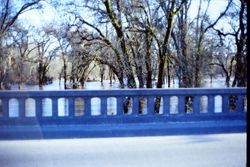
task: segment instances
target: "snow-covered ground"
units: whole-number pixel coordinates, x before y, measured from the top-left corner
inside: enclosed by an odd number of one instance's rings
[[[3,167],[246,167],[246,133],[239,133],[237,134],[224,134],[202,135],[172,136],[144,137],[114,138],[70,139],[48,140],[26,140],[0,141],[0,166]]]

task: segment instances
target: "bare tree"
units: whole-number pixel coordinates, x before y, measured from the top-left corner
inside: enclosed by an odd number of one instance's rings
[[[11,61],[12,65],[13,74],[13,80],[18,83],[18,88],[21,89],[22,89],[24,83],[28,83],[31,78],[29,78],[31,63],[29,55],[35,51],[36,47],[37,46],[32,46],[32,44],[29,40],[30,37],[29,36],[28,31],[21,27],[17,25],[16,25],[11,33],[13,43],[9,49],[11,49],[12,53]]]
[[[238,14],[238,23],[239,27],[236,29],[235,30],[235,35],[234,35],[237,49],[235,57],[236,63],[236,65],[234,73],[235,73],[234,80],[232,84],[232,87],[236,87],[234,86],[241,87],[245,87],[247,84],[247,4],[246,0],[240,0],[240,6]]]
[[[153,70],[153,60],[157,59],[157,55],[153,53],[153,35],[152,31],[154,28],[154,23],[156,23],[157,17],[154,16],[158,9],[154,8],[152,2],[148,0],[143,0],[139,1],[131,1],[127,2],[127,6],[124,11],[125,15],[126,21],[128,25],[126,29],[128,30],[127,34],[129,47],[130,49],[130,53],[132,54],[135,68],[135,72],[139,82],[139,88],[143,88],[145,84],[147,88],[152,88]]]
[[[46,84],[52,80],[52,79],[48,74],[49,69],[51,61],[54,59],[56,54],[58,50],[58,48],[59,47],[51,45],[55,42],[53,39],[50,34],[45,32],[40,32],[39,38],[34,40],[37,47],[37,54],[33,62],[37,64],[37,78],[39,87],[42,88],[42,86]]]
[[[1,0],[0,3],[1,3],[0,7],[1,11],[0,16],[0,38],[5,34],[16,21],[21,14],[28,11],[41,6],[38,6],[41,0],[31,0],[27,1],[24,3],[22,3],[20,8],[18,9],[13,10],[15,7],[14,2],[11,0]]]
[[[0,48],[6,47],[2,45],[4,45],[4,41],[3,41],[6,35],[6,34],[14,24],[20,15],[25,12],[33,9],[39,7],[39,2],[42,0],[31,0],[19,3],[20,4],[21,4],[19,8],[18,9],[15,5],[14,1],[8,0],[1,0],[0,3]],[[0,89],[3,89],[6,81],[7,83],[5,75],[7,74],[6,71],[9,71],[4,66],[6,65],[2,64],[0,66]],[[6,57],[4,55],[1,48],[0,53],[0,62],[3,63],[4,63],[6,61]]]
[[[52,27],[48,30],[51,35],[55,38],[57,42],[56,42],[58,46],[57,49],[58,53],[60,56],[63,62],[63,66],[61,71],[60,73],[59,80],[61,80],[61,76],[63,77],[64,81],[64,89],[68,88],[67,87],[68,74],[67,73],[68,69],[68,65],[70,52],[70,43],[71,41],[68,36],[68,32],[70,28],[68,25],[63,25],[59,27]]]
[[[203,13],[202,12],[201,5],[202,7],[202,0],[200,0],[199,7],[196,19],[196,25],[195,32],[196,36],[195,37],[195,50],[196,48],[195,55],[195,68],[194,85],[195,87],[199,87],[201,86],[202,76],[202,70],[204,66],[204,57],[205,59],[204,50],[204,43],[205,37],[208,31],[214,28],[217,24],[226,14],[228,10],[231,5],[233,0],[228,0],[227,5],[224,11],[220,13],[220,15],[213,21],[209,21],[208,10],[209,9],[211,0],[208,0]]]
[[[2,40],[0,46],[0,90],[3,89],[9,89],[10,87],[9,83],[10,81],[9,75],[11,67],[11,63],[12,64],[10,60],[11,60],[11,56],[9,46],[10,48],[10,46],[5,38],[7,38],[6,36],[1,39]]]
[[[159,50],[158,49],[159,60],[158,71],[157,88],[162,88],[163,83],[165,74],[164,73],[166,65],[167,63],[169,66],[169,62],[170,60],[168,54],[170,50],[169,45],[169,43],[172,31],[173,26],[174,18],[181,9],[183,5],[186,0],[182,0],[182,1],[175,0],[167,2],[160,0],[159,3],[160,7],[164,14],[164,16],[166,19],[166,29],[161,31],[165,32],[163,34],[163,40],[160,40],[160,39],[155,33],[154,36],[156,39]]]
[[[247,2],[244,0],[233,0],[230,6],[228,6],[229,10],[228,11],[225,15],[225,17],[229,20],[233,19],[235,21],[230,21],[229,24],[231,26],[230,30],[228,30],[221,28],[221,29],[214,27],[212,27],[215,31],[220,39],[221,45],[225,45],[224,43],[228,40],[233,41],[234,39],[235,43],[236,53],[232,58],[231,56],[231,62],[229,70],[230,71],[226,70],[225,64],[221,63],[217,63],[223,70],[227,74],[226,81],[228,87],[229,85],[228,81],[229,81],[232,74],[233,73],[234,74],[234,78],[231,86],[233,87],[237,86],[238,87],[243,87],[247,85]],[[234,48],[234,44],[229,47]]]
[[[200,87],[205,73],[204,69],[208,68],[209,62],[209,55],[208,46],[211,34],[210,30],[215,29],[219,21],[225,17],[229,9],[232,4],[233,0],[228,0],[225,9],[218,17],[211,21],[208,11],[212,0],[200,0],[198,4],[199,6],[196,18],[190,22],[188,11],[192,0],[181,0],[165,1],[159,0],[155,1],[143,0],[132,1],[118,0],[111,1],[111,0],[96,1],[94,2],[89,0],[84,3],[73,2],[69,4],[75,8],[69,12],[74,20],[70,25],[75,26],[78,31],[86,34],[82,36],[81,41],[85,46],[89,45],[86,49],[91,45],[96,51],[94,55],[95,59],[101,64],[108,65],[117,77],[122,85],[124,84],[124,78],[128,78],[128,87],[137,87],[134,80],[138,79],[139,83],[139,87],[152,87],[152,81],[155,72],[157,79],[157,88],[163,87],[164,77],[167,76],[169,86],[174,73],[178,75],[180,87]],[[88,15],[93,16],[90,20],[79,11],[88,11]],[[154,66],[155,61],[158,63],[156,69]]]
[[[176,71],[179,81],[179,87],[193,87],[193,61],[190,47],[190,39],[188,29],[189,31],[188,13],[190,6],[190,5],[192,1],[186,1],[183,5],[183,7],[177,15],[177,21],[175,30],[171,33],[171,35],[176,51],[177,59],[176,57],[177,67],[178,65],[177,72]]]
[[[115,1],[117,2],[112,3],[111,0],[106,0],[102,3],[104,3],[107,14],[110,22],[115,30],[117,38],[117,42],[118,40],[120,44],[120,48],[122,52],[121,57],[122,61],[119,63],[122,63],[125,70],[126,78],[127,76],[128,87],[133,88],[137,87],[136,86],[135,78],[134,77],[134,73],[132,67],[132,61],[130,56],[128,52],[128,47],[126,41],[126,36],[124,32],[124,28],[122,22],[122,14],[121,1],[119,0]],[[116,11],[114,10],[116,7]]]

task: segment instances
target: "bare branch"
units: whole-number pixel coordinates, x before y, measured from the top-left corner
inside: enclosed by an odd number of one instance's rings
[[[233,0],[229,0],[229,1],[226,8],[214,22],[205,28],[204,32],[205,32],[209,29],[214,27],[223,16],[225,15],[229,8]]]
[[[31,7],[39,3],[42,0],[37,0],[30,2],[25,3],[17,12],[10,20],[7,20],[7,16],[9,15],[8,11],[9,5],[9,1],[11,0],[7,0],[6,6],[4,7],[6,7],[5,11],[6,11],[4,16],[3,19],[0,31],[0,35],[4,34],[9,28],[10,27],[13,25],[19,16],[20,15],[26,11]]]

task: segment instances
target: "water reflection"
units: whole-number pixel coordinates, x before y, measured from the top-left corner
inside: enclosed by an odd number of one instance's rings
[[[74,103],[75,107],[75,116],[83,116],[84,114],[84,102],[83,98],[76,98],[75,101],[75,105]]]
[[[19,111],[18,107],[19,109],[19,103],[17,99],[10,99],[9,102],[9,117],[18,117],[19,116],[19,112],[17,111]]]
[[[92,98],[91,101],[91,115],[95,116],[100,115],[101,115],[101,102],[100,98]]]
[[[215,113],[219,113],[222,112],[222,97],[218,95],[216,96],[215,97],[215,102],[214,111]]]
[[[147,114],[148,113],[147,106],[148,101],[146,97],[139,97],[139,106],[140,104],[139,109],[139,113],[142,114]]]
[[[208,97],[206,96],[202,96],[200,99],[200,112],[203,113],[207,113],[208,111]]]
[[[68,116],[69,114],[69,102],[67,98],[59,98],[58,101],[58,116]]]
[[[177,114],[178,112],[178,97],[177,96],[173,96],[171,97],[170,98],[170,114]]]
[[[164,102],[162,97],[161,96],[160,107],[159,114],[163,114],[163,104]]]
[[[111,98],[107,98],[107,115],[116,115],[117,113],[116,109],[117,103],[117,101],[115,97],[109,97]]]
[[[25,116],[28,117],[35,117],[36,116],[35,109],[35,100],[31,98],[29,98],[25,100]]]
[[[44,117],[48,117],[52,116],[52,100],[49,98],[46,98],[42,99],[42,116]]]

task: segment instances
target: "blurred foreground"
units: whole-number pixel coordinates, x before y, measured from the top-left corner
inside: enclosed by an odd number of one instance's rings
[[[222,167],[246,167],[246,133],[236,133],[234,134],[193,135],[179,136],[138,137],[110,138],[74,139],[44,140],[22,140],[0,141],[0,157],[1,167],[50,167],[54,166],[67,167],[78,167],[82,166],[87,167],[97,167],[101,166],[110,167],[139,167],[181,167],[185,166],[192,167],[213,167],[217,166]]]

